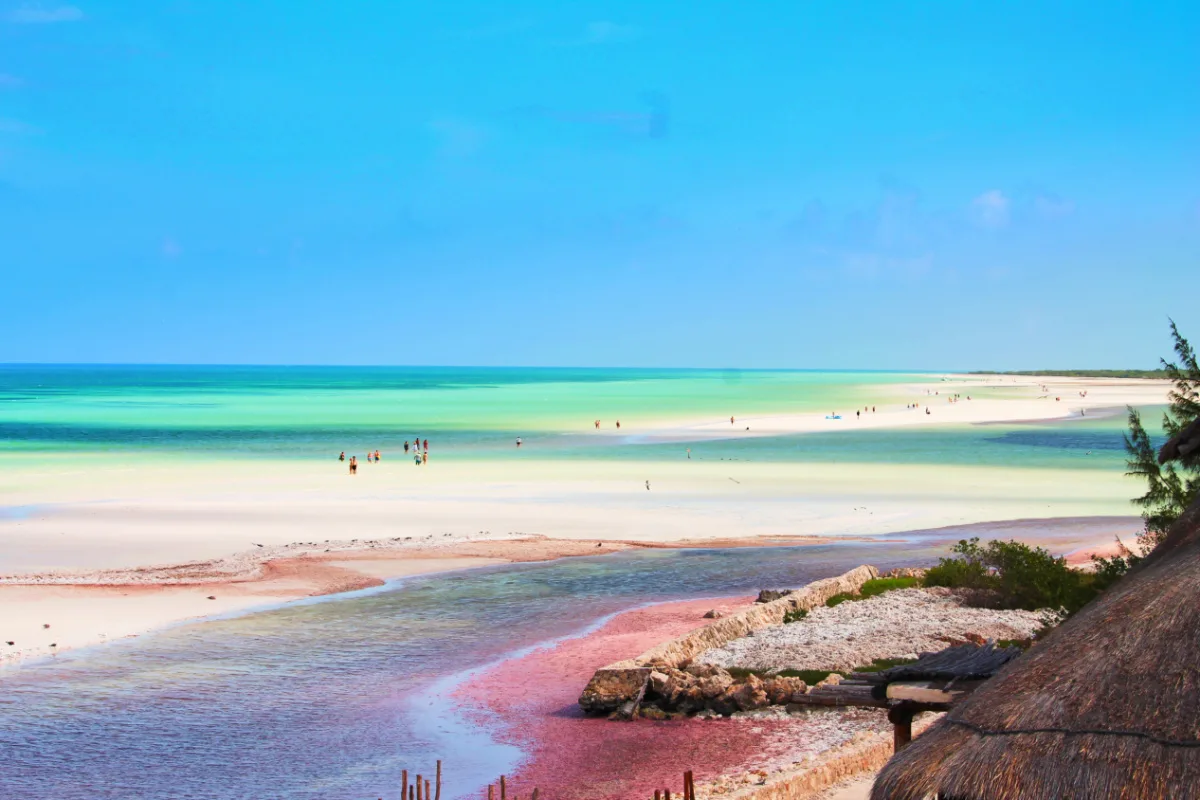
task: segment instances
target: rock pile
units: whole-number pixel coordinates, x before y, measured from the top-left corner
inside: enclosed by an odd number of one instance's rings
[[[692,664],[680,669],[661,664],[651,665],[643,690],[639,691],[640,701],[625,702],[615,709],[603,708],[594,703],[581,703],[591,712],[611,710],[614,716],[628,718],[635,715],[651,719],[661,719],[699,714],[703,716],[723,716],[791,703],[796,695],[804,695],[808,688],[802,679],[790,677],[759,677],[753,673],[739,680],[722,667],[705,664]]]

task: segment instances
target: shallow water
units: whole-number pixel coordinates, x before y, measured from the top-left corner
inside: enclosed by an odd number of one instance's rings
[[[732,411],[741,414],[830,410],[865,403],[905,403],[915,398],[899,396],[900,383],[937,383],[937,376],[897,373],[704,370],[414,368],[45,366],[0,365],[0,469],[20,469],[26,456],[83,453],[116,460],[161,456],[189,459],[261,458],[325,460],[343,450],[354,454],[377,448],[388,458],[399,457],[404,440],[430,439],[438,460],[556,459],[573,460],[678,460],[689,443],[651,441],[637,435],[598,438],[586,435],[597,416],[610,429],[614,420],[721,419]],[[705,440],[691,443],[693,459],[781,462],[932,464],[1101,469],[1121,469],[1123,416],[1013,425],[967,425]],[[531,446],[518,450],[511,445],[519,434]],[[977,394],[1003,394],[1006,389],[979,390]]]
[[[401,768],[428,769],[438,757],[446,760],[448,797],[466,796],[514,765],[520,754],[473,727],[443,699],[455,675],[530,645],[581,630],[604,615],[652,601],[748,593],[766,586],[794,586],[868,562],[883,566],[933,559],[933,543],[885,541],[877,544],[849,543],[814,547],[640,552],[489,569],[408,580],[395,588],[332,601],[296,604],[261,613],[182,626],[136,640],[108,645],[3,672],[0,706],[0,796],[28,798],[361,798],[394,796]]]

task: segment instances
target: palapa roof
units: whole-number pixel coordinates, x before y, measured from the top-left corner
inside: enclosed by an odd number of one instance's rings
[[[1167,538],[1136,569],[1013,662],[890,760],[874,783],[871,800],[1029,800],[1069,798],[1179,798],[1200,796],[1200,499],[1171,528]]]

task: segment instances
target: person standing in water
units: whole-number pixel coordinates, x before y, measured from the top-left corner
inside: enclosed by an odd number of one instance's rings
[[[517,437],[516,442],[516,447],[520,448],[522,444],[522,440],[521,437]]]
[[[338,459],[340,463],[346,460],[345,452],[343,450],[339,455]]]
[[[615,424],[617,429],[620,429],[621,425],[619,420],[617,420]]]
[[[691,454],[690,448],[687,448],[686,452],[687,454],[687,459],[690,460],[691,458],[690,452]]]
[[[406,455],[409,451],[410,447],[410,443],[406,440],[403,445],[403,450]]]
[[[356,475],[357,469],[357,463],[356,456],[351,456],[349,462],[349,475]]]

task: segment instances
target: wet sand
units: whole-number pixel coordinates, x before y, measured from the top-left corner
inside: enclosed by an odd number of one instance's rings
[[[619,614],[596,631],[503,663],[470,681],[453,695],[467,712],[499,730],[498,737],[523,749],[529,757],[509,783],[524,797],[535,786],[548,795],[569,800],[645,800],[657,788],[681,789],[683,771],[693,769],[697,783],[731,775],[754,781],[741,773],[781,769],[847,742],[863,731],[882,731],[888,726],[884,715],[873,710],[817,712],[804,717],[620,722],[584,716],[577,703],[579,693],[597,667],[632,656],[704,624],[703,614],[711,608],[730,613],[753,603],[752,596],[660,604]]]

